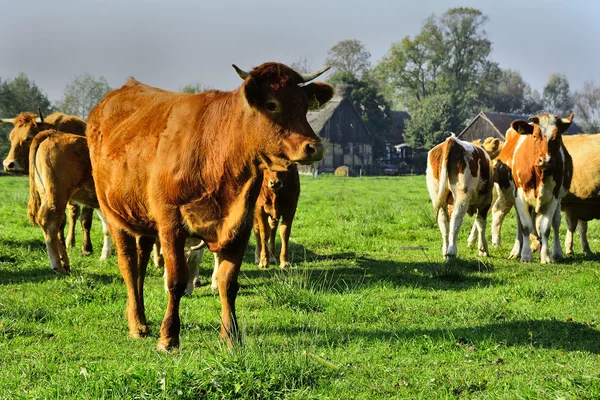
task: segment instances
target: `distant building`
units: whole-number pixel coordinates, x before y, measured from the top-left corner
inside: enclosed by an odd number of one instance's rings
[[[402,161],[407,161],[412,157],[413,153],[412,149],[408,144],[404,142],[404,136],[403,136],[406,126],[406,122],[412,118],[409,113],[405,111],[392,111],[393,124],[390,130],[384,136],[386,151],[384,159],[382,160],[384,164],[388,164],[396,165]]]
[[[476,116],[458,136],[461,140],[472,141],[479,139],[483,140],[488,137],[493,137],[498,138],[504,141],[506,132],[510,126],[511,122],[519,119],[527,121],[529,116],[491,112],[486,112],[482,111]],[[564,134],[568,135],[584,133],[580,127],[573,122]]]
[[[373,143],[371,136],[358,111],[347,95],[349,87],[347,85],[337,84],[333,98],[318,110],[308,112],[307,119],[314,131],[323,141],[325,148],[324,158],[317,164],[320,172],[333,172],[338,166],[347,165],[355,174],[361,169],[366,173],[373,163],[372,147]],[[307,172],[310,168],[303,167],[300,171]]]

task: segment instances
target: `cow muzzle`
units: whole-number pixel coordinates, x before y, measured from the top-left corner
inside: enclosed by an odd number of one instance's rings
[[[311,164],[317,161],[320,161],[323,157],[324,151],[324,147],[322,143],[318,142],[317,143],[311,142],[307,142],[302,148],[302,153],[294,161],[298,163],[298,164],[307,165]]]
[[[555,163],[555,159],[548,157],[550,156],[545,156],[543,157],[539,157],[536,167],[543,170],[553,167]]]
[[[268,187],[273,190],[276,191],[282,188],[283,186],[283,184],[281,180],[277,179],[270,179],[268,182]]]
[[[20,173],[24,172],[23,168],[21,167],[17,161],[13,159],[14,160],[4,160],[3,163],[4,171],[10,173]]]

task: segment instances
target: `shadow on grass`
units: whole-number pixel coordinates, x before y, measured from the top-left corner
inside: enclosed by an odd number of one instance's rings
[[[359,339],[367,341],[386,341],[391,342],[417,340],[424,338],[429,338],[437,342],[455,340],[457,345],[468,344],[476,347],[481,343],[487,343],[491,342],[506,347],[520,346],[535,349],[545,348],[569,351],[584,351],[595,354],[600,354],[600,331],[583,323],[569,322],[550,319],[546,320],[525,320],[501,322],[478,326],[449,329],[414,329],[390,328],[389,330],[346,327],[342,332],[335,329],[327,330],[325,335],[315,335],[304,327],[297,329],[293,328],[273,329],[283,334],[304,334],[312,336],[311,341],[315,346],[322,346],[341,345]],[[248,334],[252,336],[264,334],[266,332],[253,331]]]
[[[46,251],[46,247],[45,242],[41,239],[34,239],[16,240],[12,238],[8,238],[0,238],[0,245],[4,245],[10,247],[19,247],[27,249],[31,251],[36,250]]]

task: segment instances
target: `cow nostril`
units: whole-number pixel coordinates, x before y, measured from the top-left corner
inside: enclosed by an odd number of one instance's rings
[[[15,162],[14,161],[10,161],[10,162],[6,164],[6,169],[13,169],[15,165]]]
[[[316,149],[309,143],[307,143],[305,149],[307,155],[311,155],[315,153],[316,153]]]

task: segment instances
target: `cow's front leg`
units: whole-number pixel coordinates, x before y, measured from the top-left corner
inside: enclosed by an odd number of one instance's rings
[[[563,260],[563,256],[560,239],[560,230],[561,218],[560,203],[556,205],[556,208],[552,220],[552,226],[554,237],[553,247],[552,254],[552,260],[555,261]]]
[[[439,228],[442,236],[442,254],[445,258],[447,256],[448,246],[448,239],[449,221],[447,209],[444,205],[438,211],[437,219]]]
[[[532,253],[530,245],[530,238],[529,236],[531,232],[535,232],[535,224],[530,214],[528,205],[517,196],[515,203],[516,209],[517,210],[518,226],[520,225],[522,245],[521,246],[521,262],[532,262]],[[517,242],[515,242],[515,247],[517,247]]]
[[[591,250],[587,236],[588,225],[588,221],[580,220],[578,220],[578,226],[577,224],[579,235],[580,235],[580,239],[582,250],[588,256],[593,254]]]
[[[80,220],[82,228],[82,254],[87,256],[93,254],[93,247],[91,237],[91,230],[93,218],[93,208],[83,206],[81,211]]]
[[[68,211],[68,231],[66,239],[64,241],[64,245],[68,248],[74,247],[76,242],[76,235],[75,231],[76,227],[76,222],[80,215],[80,205],[68,203],[66,207]]]
[[[478,234],[478,255],[481,257],[486,257],[489,255],[488,250],[488,246],[485,235],[486,230],[487,214],[490,206],[485,206],[485,207],[478,209],[475,222],[477,226]]]
[[[180,301],[188,284],[189,273],[185,255],[185,237],[182,233],[172,229],[159,230],[159,238],[167,274],[166,283],[168,291],[168,302],[166,312],[161,326],[159,343],[157,345],[157,349],[162,350],[169,350],[179,346],[180,321],[179,310]]]

